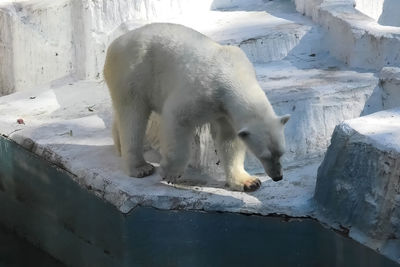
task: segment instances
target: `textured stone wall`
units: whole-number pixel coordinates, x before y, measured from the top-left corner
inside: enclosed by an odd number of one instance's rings
[[[354,237],[361,240],[360,236],[364,236],[363,241],[372,247],[385,251],[389,247],[400,247],[400,229],[400,108],[381,112],[345,122],[337,126],[324,160],[319,169],[314,197],[319,207],[319,212],[331,222],[339,224],[351,229],[351,233],[357,233]],[[398,248],[396,253],[392,253],[390,257],[399,257],[399,252]]]

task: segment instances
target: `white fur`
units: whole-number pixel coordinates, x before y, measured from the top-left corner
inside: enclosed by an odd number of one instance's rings
[[[279,160],[284,151],[283,126],[289,117],[277,117],[264,93],[257,82],[253,67],[245,55],[239,48],[231,46],[221,46],[202,34],[181,25],[158,23],[147,25],[121,36],[112,43],[107,52],[104,74],[112,98],[115,115],[113,134],[116,147],[125,161],[129,176],[142,177],[153,173],[153,167],[143,159],[143,140],[147,123],[151,112],[159,114],[161,118],[160,132],[163,176],[166,180],[174,182],[182,175],[190,155],[190,141],[195,128],[209,122],[218,148],[218,153],[224,166],[228,185],[235,190],[255,190],[260,184],[258,179],[249,175],[244,169],[245,144],[259,158],[268,174],[273,178],[283,176]],[[247,133],[238,137],[240,131]]]

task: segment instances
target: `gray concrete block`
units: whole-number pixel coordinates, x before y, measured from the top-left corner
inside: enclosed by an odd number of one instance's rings
[[[397,255],[390,255],[394,257],[398,257],[400,233],[400,109],[393,109],[375,113],[371,115],[347,121],[337,126],[332,137],[331,144],[318,171],[315,195],[315,200],[319,207],[319,212],[331,222],[339,224],[351,229],[356,239],[367,244],[371,247],[383,250],[394,245],[397,249]]]

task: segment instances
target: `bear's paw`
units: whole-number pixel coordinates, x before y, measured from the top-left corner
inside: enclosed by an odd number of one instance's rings
[[[251,176],[246,173],[246,174],[239,175],[235,178],[237,179],[232,179],[227,185],[231,190],[238,191],[251,192],[255,191],[260,188],[261,184],[261,182],[257,177]]]
[[[130,168],[129,172],[129,176],[139,178],[144,178],[142,177],[148,176],[154,173],[155,169],[155,168],[152,164],[148,163],[144,163],[146,164],[138,167]]]
[[[252,192],[258,189],[261,185],[261,181],[257,178],[250,178],[244,181],[243,182],[243,191],[248,192]]]

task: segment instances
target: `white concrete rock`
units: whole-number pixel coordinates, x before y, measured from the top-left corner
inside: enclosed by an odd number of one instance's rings
[[[341,225],[350,229],[350,235],[357,240],[388,255],[396,261],[400,260],[400,118],[400,108],[376,113],[345,122],[337,126],[333,135],[331,143],[324,160],[319,169],[318,174],[315,195],[315,200],[318,204],[320,213],[328,222]],[[396,252],[392,248],[397,248]]]
[[[283,158],[285,164],[291,166],[298,166],[304,164],[307,160],[323,156],[329,143],[331,135],[336,125],[345,120],[358,117],[362,113],[371,94],[378,83],[378,79],[371,73],[358,73],[353,71],[322,69],[300,69],[285,61],[256,66],[257,72],[261,86],[266,93],[277,114],[291,114],[291,118],[285,128],[285,133],[287,145],[287,150]],[[257,160],[249,156],[247,165],[259,171],[263,170]]]
[[[354,0],[354,4],[356,9],[368,16],[372,18],[376,21],[378,21],[382,13],[385,0]]]
[[[361,12],[372,18],[381,25],[392,26],[400,27],[400,18],[399,14],[400,6],[400,2],[396,0],[355,0],[355,8]]]
[[[296,6],[296,10],[301,13],[308,16],[312,17],[313,14],[322,2],[324,2],[324,0],[294,0]]]
[[[134,1],[122,0],[107,1],[69,0],[56,1],[47,0],[21,1],[0,3],[0,56],[3,60],[0,66],[0,96],[16,91],[25,90],[59,79],[71,76],[80,79],[101,79],[106,48],[111,41],[130,30],[151,22],[170,22],[183,24],[199,31],[222,43],[240,46],[254,62],[262,63],[285,58],[300,42],[303,37],[311,30],[310,21],[297,14],[289,1],[282,3],[267,2],[252,0],[237,7],[238,1],[209,0],[205,1],[185,0],[163,1],[138,0]],[[221,8],[229,9],[235,7],[237,9],[227,12],[209,10]],[[279,18],[281,6],[287,13]],[[272,9],[276,16],[266,13],[265,9]],[[284,19],[289,14],[295,19]]]
[[[327,31],[325,42],[326,47],[329,48],[330,53],[343,62],[353,67],[379,70],[385,66],[396,66],[400,65],[400,27],[395,27],[383,26],[371,18],[354,8],[355,4],[354,0],[295,0],[297,10],[311,17],[316,22],[324,27]]]
[[[0,41],[0,56],[3,60],[0,69],[0,95],[15,91],[28,89],[54,80],[73,75],[79,78],[99,78],[103,61],[105,50],[111,38],[116,38],[112,34],[117,27],[124,27],[124,23],[128,21],[137,21],[136,27],[150,21],[154,18],[163,19],[173,17],[183,13],[188,14],[195,12],[199,17],[202,12],[210,9],[212,1],[177,0],[171,1],[156,1],[144,0],[130,1],[124,0],[112,1],[66,0],[57,1],[49,0],[37,0],[33,1],[16,1],[0,3],[0,20],[1,24]]]
[[[59,1],[33,1],[17,2],[5,4],[0,3],[0,56],[1,60],[0,69],[0,96],[23,88],[30,88],[35,85],[44,83],[70,75],[75,64],[74,49],[71,37],[72,24],[71,5],[69,1],[65,0]],[[52,21],[57,21],[57,23],[49,23]]]

